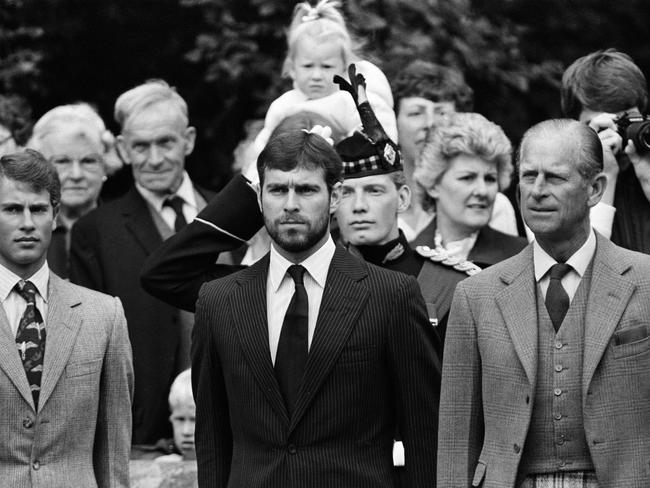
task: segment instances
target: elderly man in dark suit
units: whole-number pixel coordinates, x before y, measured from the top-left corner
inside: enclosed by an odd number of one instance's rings
[[[273,241],[271,252],[251,267],[204,285],[199,294],[193,340],[193,379],[197,408],[196,444],[201,486],[256,487],[395,487],[391,453],[395,428],[399,428],[409,456],[406,475],[410,486],[432,486],[435,482],[435,447],[430,440],[436,438],[436,355],[426,336],[429,324],[416,279],[366,264],[335,245],[329,235],[329,217],[339,203],[342,162],[336,152],[320,135],[297,129],[273,138],[259,157],[260,199],[265,225]]]
[[[37,151],[28,150],[23,153],[7,155],[0,159],[0,328],[0,430],[0,486],[15,488],[41,488],[85,487],[114,488],[129,486],[128,462],[131,431],[131,405],[133,382],[133,370],[125,317],[119,300],[69,283],[51,272],[46,259],[61,193],[56,169]]]
[[[191,316],[151,297],[139,285],[139,272],[146,257],[169,236],[195,217],[210,195],[194,186],[184,169],[185,159],[193,150],[196,130],[188,124],[187,104],[165,81],[151,81],[123,93],[115,103],[115,117],[123,132],[118,138],[119,148],[133,172],[135,186],[122,198],[93,210],[75,224],[72,235],[70,273],[73,282],[120,297],[124,305],[134,355],[135,383],[133,444],[151,444],[162,438],[171,436],[167,398],[169,388],[176,374],[189,365],[189,335],[193,320]]]
[[[591,228],[588,211],[600,200],[606,185],[601,144],[595,131],[576,121],[552,120],[535,125],[525,135],[520,148],[519,174],[523,219],[535,235],[535,241],[517,255],[460,283],[455,294],[447,332],[441,401],[438,484],[445,487],[555,487],[640,488],[650,486],[650,389],[650,328],[650,257],[615,246]]]

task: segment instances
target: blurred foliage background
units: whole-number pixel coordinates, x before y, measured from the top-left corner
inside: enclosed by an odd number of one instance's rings
[[[189,172],[205,185],[219,189],[231,175],[232,151],[244,134],[244,121],[263,116],[271,100],[291,85],[279,76],[285,52],[285,33],[295,2],[284,0],[0,0],[0,93],[21,95],[30,102],[35,119],[55,105],[83,100],[94,104],[109,126],[116,131],[112,116],[113,102],[121,92],[149,78],[165,78],[189,102],[191,122],[199,132],[197,148],[188,161]],[[610,1],[593,0],[344,0],[343,7],[350,29],[362,43],[362,54],[382,67],[390,80],[409,61],[418,58],[460,68],[475,91],[475,110],[501,125],[515,144],[526,128],[537,121],[559,115],[559,81],[564,68],[578,57],[595,50],[614,47],[630,54],[645,73],[650,65],[648,22],[643,0]]]

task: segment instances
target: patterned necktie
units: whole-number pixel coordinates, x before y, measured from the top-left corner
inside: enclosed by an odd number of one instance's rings
[[[294,281],[295,290],[284,319],[277,349],[275,364],[276,375],[290,416],[293,412],[308,355],[308,297],[304,286],[303,279],[305,268],[299,265],[291,265],[287,271]]]
[[[174,226],[175,233],[179,231],[188,224],[183,213],[183,209],[184,201],[180,196],[176,195],[166,199],[163,203],[163,206],[171,207],[176,215]]]
[[[561,283],[561,279],[573,268],[565,263],[557,263],[550,268],[550,280],[546,295],[545,302],[546,307],[556,332],[558,331],[564,319],[570,304],[569,296]]]
[[[35,298],[37,291],[35,285],[29,281],[24,282],[19,282],[15,287],[16,292],[27,302],[26,308],[20,320],[16,336],[16,341],[19,353],[24,366],[33,397],[35,406],[38,406],[38,402],[43,368],[43,362],[45,350],[46,332],[42,316],[35,304]]]

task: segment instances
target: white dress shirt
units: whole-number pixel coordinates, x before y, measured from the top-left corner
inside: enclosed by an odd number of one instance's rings
[[[187,224],[194,220],[198,213],[198,208],[193,186],[188,174],[184,172],[181,184],[177,191],[173,194],[162,196],[158,194],[154,193],[140,185],[136,182],[135,186],[140,194],[158,213],[168,226],[172,229],[175,227],[176,213],[171,207],[163,205],[166,199],[172,196],[178,196],[182,198],[184,202],[182,211]]]
[[[2,305],[14,336],[16,335],[20,320],[26,308],[27,304],[25,300],[14,290],[15,285],[22,280],[19,276],[15,274],[4,266],[0,265],[0,298],[2,301]],[[46,261],[41,268],[25,281],[30,281],[35,285],[37,292],[35,299],[37,308],[43,317],[44,325],[47,317],[47,294],[49,278],[49,269]]]
[[[293,279],[287,274],[287,270],[293,263],[279,254],[274,245],[271,245],[269,269],[267,281],[267,314],[270,351],[272,361],[274,365],[283,322],[295,290]],[[303,266],[306,270],[304,277],[304,283],[308,298],[309,309],[308,318],[308,348],[312,341],[329,267],[336,248],[330,236],[319,249],[301,263],[296,263]]]
[[[596,247],[596,239],[594,231],[591,230],[588,238],[581,248],[576,251],[566,262],[572,269],[561,279],[561,283],[571,301],[572,301],[582,278],[595,253]],[[539,283],[544,299],[546,294],[550,281],[550,276],[549,271],[552,266],[557,263],[549,254],[544,251],[536,241],[533,242],[533,251],[535,275],[535,279]]]

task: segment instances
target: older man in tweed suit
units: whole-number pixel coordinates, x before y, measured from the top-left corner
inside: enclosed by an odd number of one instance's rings
[[[607,183],[602,171],[602,149],[596,133],[577,121],[555,120],[538,124],[527,132],[521,144],[519,168],[522,214],[537,239],[519,254],[459,284],[454,297],[445,348],[440,421],[438,485],[446,488],[476,486],[495,488],[567,488],[571,487],[638,488],[650,486],[650,257],[617,247],[591,229],[588,210],[598,202]]]

